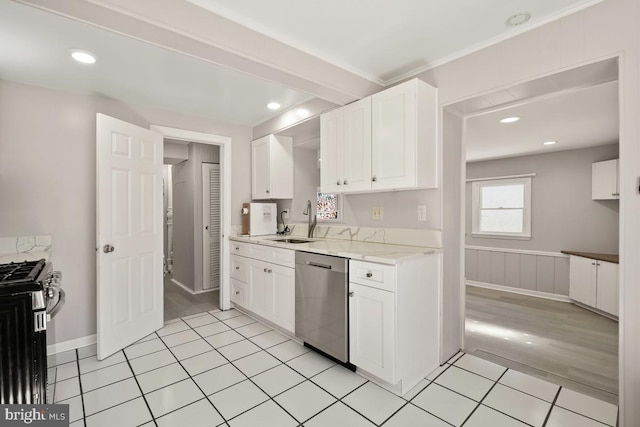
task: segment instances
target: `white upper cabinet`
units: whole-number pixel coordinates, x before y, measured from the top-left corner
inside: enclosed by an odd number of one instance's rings
[[[372,96],[372,190],[412,188],[438,188],[438,172],[437,128],[438,118],[437,89],[418,79],[415,79],[376,94]]]
[[[597,162],[592,164],[592,200],[598,200],[619,199],[619,159],[614,159],[612,160]]]
[[[267,199],[293,199],[293,151],[292,138],[273,135],[268,135],[252,142],[252,199],[256,200]]]
[[[362,192],[371,189],[371,98],[366,98],[332,111],[321,116],[321,188],[323,192],[330,193]]]
[[[438,173],[437,126],[438,120],[437,89],[418,79],[414,79],[325,114],[321,118],[321,187],[323,192],[345,193],[417,188],[438,188]]]

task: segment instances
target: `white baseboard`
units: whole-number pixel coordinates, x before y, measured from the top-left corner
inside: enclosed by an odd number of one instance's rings
[[[571,303],[572,301],[568,296],[525,289],[511,287],[482,282],[467,280],[466,285],[508,292],[551,300],[563,302],[567,302]]]
[[[186,291],[193,295],[195,295],[214,291],[219,290],[219,286],[218,288],[209,289],[205,290],[195,291],[185,285],[177,280],[173,278],[172,277],[171,282],[181,287],[182,288]]]
[[[71,350],[82,347],[88,346],[97,343],[97,336],[96,334],[88,336],[79,338],[58,343],[47,346],[47,355],[49,355]]]

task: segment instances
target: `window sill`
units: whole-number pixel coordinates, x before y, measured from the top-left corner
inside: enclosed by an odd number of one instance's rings
[[[496,239],[517,240],[531,240],[532,236],[518,236],[506,235],[486,234],[472,233],[472,237],[475,238],[483,238]]]

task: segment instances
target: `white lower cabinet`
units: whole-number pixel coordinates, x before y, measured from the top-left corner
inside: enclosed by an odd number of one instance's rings
[[[618,282],[618,264],[607,262],[579,256],[570,255],[570,293],[569,295],[571,299],[587,306],[596,308],[604,312],[617,316],[619,315],[618,304],[619,287]]]
[[[244,243],[240,245],[241,249],[237,251],[243,255],[231,255],[231,301],[243,308],[293,333],[295,325],[295,271],[293,267],[295,258],[294,251],[290,250]],[[238,246],[238,242],[231,242],[233,248]],[[244,245],[245,250],[241,250]]]
[[[387,265],[351,260],[349,267],[349,330],[350,360],[360,373],[381,381],[385,387],[401,395],[410,390],[439,365],[440,321],[439,305],[440,285],[440,254],[435,253],[411,259],[396,265]]]
[[[394,293],[357,284],[352,282],[349,287],[352,294],[349,302],[350,318],[350,361],[359,368],[391,384],[395,384],[395,302],[395,297]]]

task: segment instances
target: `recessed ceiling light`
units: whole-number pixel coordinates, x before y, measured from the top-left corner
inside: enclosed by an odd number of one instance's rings
[[[271,110],[276,110],[280,109],[281,105],[279,103],[275,102],[271,102],[267,104],[267,108]]]
[[[513,123],[519,121],[521,118],[517,116],[513,116],[511,117],[507,117],[500,120],[499,121],[499,122],[504,124],[509,123]]]
[[[299,108],[297,111],[297,115],[302,118],[305,118],[309,116],[310,114],[309,110],[303,108]]]
[[[542,145],[553,145],[557,143],[557,141],[547,141],[542,143],[544,144]]]
[[[506,24],[509,26],[519,26],[529,21],[532,15],[528,12],[521,12],[516,14],[515,14],[510,17],[506,20]]]
[[[77,61],[84,64],[92,64],[96,62],[96,58],[94,54],[90,52],[82,50],[76,49],[70,49],[69,52],[72,58]]]

